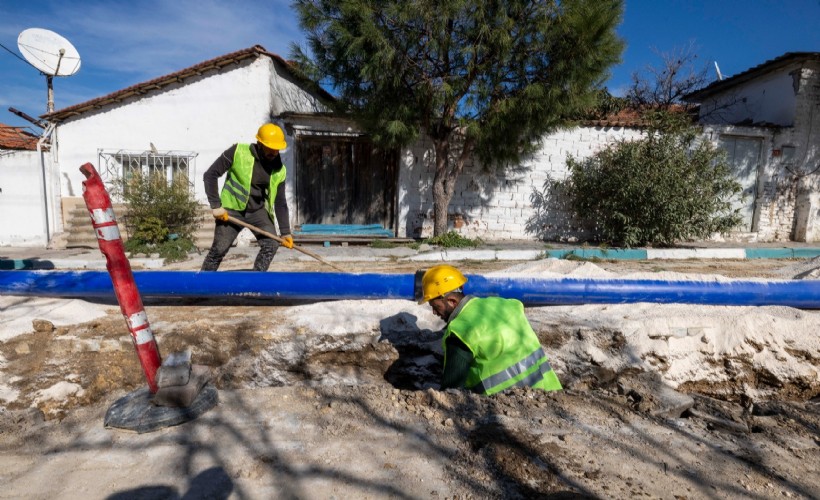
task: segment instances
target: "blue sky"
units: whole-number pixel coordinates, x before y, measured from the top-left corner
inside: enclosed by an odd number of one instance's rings
[[[24,29],[36,27],[54,31],[71,41],[82,57],[81,69],[74,76],[54,78],[55,109],[67,107],[198,63],[231,52],[258,44],[287,58],[291,42],[302,43],[303,38],[288,0],[131,0],[127,1],[113,0],[0,0],[0,123],[26,127],[29,123],[6,110],[11,106],[36,117],[46,112],[47,98],[46,78],[22,60],[17,45],[17,37]],[[715,78],[713,61],[717,61],[722,74],[731,76],[785,53],[801,51],[820,52],[820,0],[626,0],[625,19],[617,31],[627,44],[622,63],[612,68],[607,85],[614,94],[621,95],[629,85],[632,73],[662,63],[658,54],[692,46],[700,64],[710,68],[710,78]]]

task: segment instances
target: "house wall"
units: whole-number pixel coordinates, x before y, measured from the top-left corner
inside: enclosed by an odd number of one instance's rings
[[[506,240],[543,239],[557,241],[575,241],[585,236],[579,222],[572,219],[562,199],[553,190],[545,187],[547,180],[564,180],[568,172],[566,162],[569,155],[579,158],[586,158],[617,140],[631,140],[641,137],[641,130],[626,128],[579,127],[554,133],[544,138],[538,151],[520,165],[497,174],[484,172],[476,162],[468,164],[458,180],[454,196],[449,206],[451,229],[457,226],[456,215],[460,215],[465,224],[457,230],[466,237],[479,237],[486,240]],[[431,141],[427,139],[404,151],[401,157],[398,200],[400,237],[431,237],[433,229],[433,208],[432,187],[435,165],[435,156]]]
[[[706,130],[714,141],[720,133],[764,138],[756,212],[755,237],[756,241],[796,241],[813,242],[820,241],[820,62],[808,59],[731,88],[707,99],[701,105],[701,122],[706,124]],[[724,123],[767,122],[781,127],[735,127]]]
[[[796,76],[794,72],[799,70],[798,66],[794,65],[735,86],[730,90],[705,99],[700,105],[700,122],[706,124],[734,124],[748,120],[752,123],[768,123],[783,126],[790,126],[794,124],[796,98],[794,86]]]
[[[152,142],[159,151],[190,151],[198,154],[191,174],[198,200],[205,202],[202,174],[227,147],[236,142],[251,142],[259,124],[272,120],[284,126],[289,143],[300,133],[359,133],[344,121],[286,115],[327,111],[312,94],[307,92],[271,58],[260,57],[215,73],[209,73],[157,91],[69,119],[59,125],[56,135],[60,194],[64,197],[81,197],[82,190],[79,166],[88,161],[100,169],[98,150],[115,151],[119,150],[146,151]],[[820,199],[817,177],[820,123],[820,69],[815,61],[801,68],[787,68],[743,84],[710,102],[713,109],[722,105],[736,118],[793,125],[780,128],[726,126],[714,122],[718,114],[703,114],[713,141],[722,133],[762,137],[763,149],[755,221],[758,241],[820,241]],[[544,138],[538,152],[518,166],[499,173],[487,173],[475,162],[468,164],[460,177],[450,206],[451,224],[466,236],[494,240],[536,239],[572,241],[586,237],[579,222],[572,220],[559,195],[544,186],[550,180],[562,180],[567,176],[566,160],[569,155],[584,159],[614,141],[640,138],[639,129],[581,127],[554,133]],[[403,151],[398,183],[398,237],[427,237],[432,235],[432,183],[434,172],[434,153],[428,138]],[[289,204],[295,206],[294,176],[289,174],[287,186]],[[788,168],[781,153],[786,145],[793,147],[792,168]],[[281,153],[286,166],[295,167],[293,147]]]
[[[796,202],[794,222],[793,239],[797,241],[820,242],[820,61],[809,61],[801,70],[795,85],[796,104],[794,128],[782,129],[777,146],[781,151],[781,161],[784,170],[790,173],[796,180]],[[787,148],[791,148],[791,155],[786,155]]]
[[[41,155],[35,151],[1,151],[0,156],[0,213],[5,214],[0,225],[0,246],[44,247],[48,244],[46,225],[46,213]]]
[[[197,199],[206,202],[202,178],[204,173],[223,151],[236,142],[254,142],[257,129],[263,122],[276,121],[275,116],[284,111],[308,113],[325,110],[316,98],[302,90],[270,57],[260,57],[216,73],[208,73],[139,97],[135,97],[93,112],[88,112],[60,124],[58,128],[60,187],[63,198],[82,196],[82,175],[78,168],[88,161],[102,174],[98,150],[113,152],[119,150],[148,151],[152,142],[160,153],[167,151],[193,152],[197,155],[190,173]],[[292,165],[292,148],[282,152],[283,163]],[[293,202],[293,183],[289,175],[287,189],[289,201]],[[287,142],[294,139],[286,133]]]

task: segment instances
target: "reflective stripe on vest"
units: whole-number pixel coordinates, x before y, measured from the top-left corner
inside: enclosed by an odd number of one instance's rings
[[[447,336],[453,335],[457,336],[474,355],[465,384],[466,388],[482,394],[493,394],[514,386],[527,385],[544,390],[558,390],[562,388],[557,376],[548,363],[548,359],[524,312],[523,304],[519,300],[496,297],[477,298],[465,297],[451,317],[443,340],[445,355],[444,363],[447,367]]]
[[[245,206],[249,197],[250,192],[241,185],[234,177],[229,175],[226,179],[223,189],[227,190],[230,194],[234,196],[240,204],[241,206]]]
[[[526,372],[539,365],[539,360],[546,358],[546,354],[541,347],[520,361],[509,367],[484,379],[476,386],[470,389],[480,394],[484,394],[493,388]],[[531,385],[539,381],[543,374],[551,370],[549,363],[545,360],[541,365],[539,369],[512,386]]]

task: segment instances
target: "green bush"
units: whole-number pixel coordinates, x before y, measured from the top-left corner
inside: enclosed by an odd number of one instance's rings
[[[650,116],[652,125],[643,139],[632,141],[621,141],[584,160],[568,159],[569,177],[559,185],[564,188],[576,216],[592,222],[602,241],[619,246],[670,246],[680,241],[707,237],[714,233],[727,233],[743,220],[737,209],[732,209],[732,200],[741,190],[740,184],[731,177],[731,171],[722,152],[706,140],[699,140],[699,130],[689,124],[686,116],[660,112]]]
[[[125,249],[132,254],[157,254],[167,262],[177,262],[187,260],[188,254],[197,250],[192,240],[185,238],[169,239],[157,244],[147,244],[139,240],[132,238],[125,242]]]
[[[120,182],[118,187],[127,209],[127,213],[125,223],[129,238],[125,245],[127,250],[133,253],[158,253],[167,260],[181,260],[189,251],[194,250],[193,236],[199,225],[200,207],[189,187],[188,179],[181,176],[169,184],[163,176],[138,174]]]
[[[472,239],[464,237],[454,231],[449,231],[447,233],[429,238],[424,240],[424,243],[450,248],[451,247],[476,247],[483,243],[483,242],[480,238]]]

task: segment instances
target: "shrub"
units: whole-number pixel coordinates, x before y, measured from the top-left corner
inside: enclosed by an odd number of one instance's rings
[[[120,182],[118,187],[127,208],[125,223],[130,238],[126,243],[126,249],[133,253],[158,253],[167,260],[179,260],[185,257],[179,254],[194,249],[193,236],[199,225],[199,205],[190,190],[187,178],[179,177],[169,184],[164,177],[138,174]]]
[[[740,184],[731,177],[731,171],[722,152],[709,141],[699,139],[698,130],[687,123],[687,117],[660,112],[650,116],[652,125],[643,139],[634,141],[621,141],[584,160],[568,159],[569,177],[561,183],[576,215],[594,223],[602,241],[625,247],[648,245],[669,246],[684,240],[707,237],[714,233],[726,233],[739,224],[742,219],[738,209],[732,209],[732,198],[742,190]]]
[[[197,250],[192,240],[187,238],[169,239],[157,244],[148,244],[132,238],[125,242],[125,249],[132,254],[140,254],[138,253],[148,254],[157,253],[167,262],[175,262],[187,260],[189,253]]]

